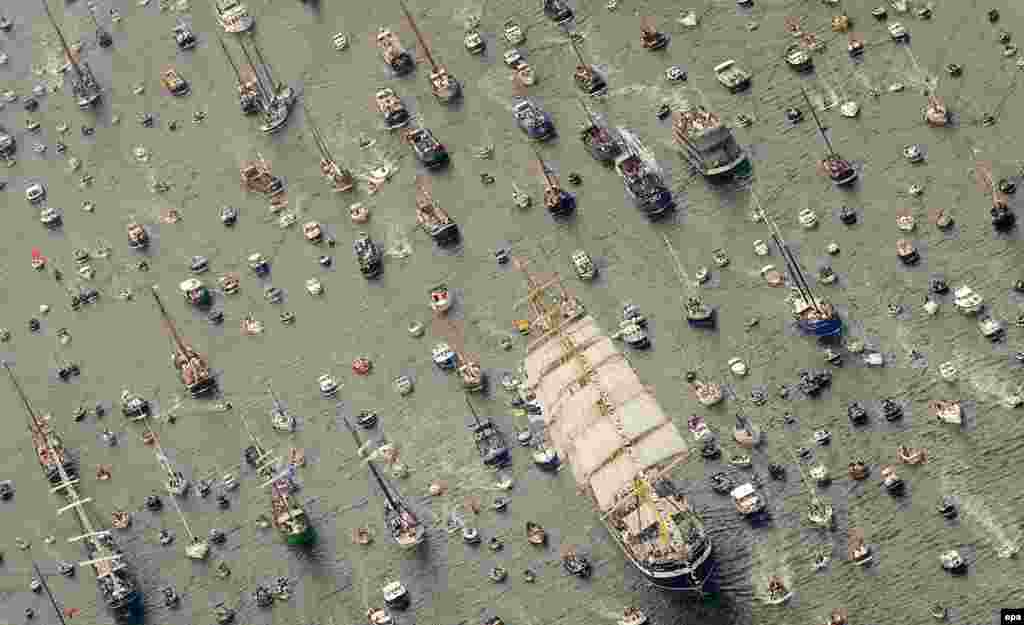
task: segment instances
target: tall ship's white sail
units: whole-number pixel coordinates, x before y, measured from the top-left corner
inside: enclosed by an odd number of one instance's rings
[[[525,360],[527,387],[541,405],[549,439],[561,457],[569,463],[579,487],[590,498],[605,525],[628,559],[656,586],[674,590],[703,590],[713,571],[712,545],[699,518],[667,476],[670,469],[688,457],[687,443],[648,388],[643,385],[623,354],[576,299],[570,296],[557,278],[541,284],[526,272],[531,310],[531,337]]]

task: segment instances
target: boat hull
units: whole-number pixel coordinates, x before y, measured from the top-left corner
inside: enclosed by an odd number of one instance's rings
[[[436,244],[443,246],[452,245],[458,242],[460,238],[460,232],[458,226],[454,223],[450,223],[430,229],[429,234]]]
[[[316,540],[316,530],[311,526],[307,526],[304,531],[294,534],[285,534],[285,542],[290,546],[302,547],[312,545]]]
[[[100,93],[97,92],[92,94],[79,97],[77,101],[77,104],[79,108],[84,110],[92,108],[100,99]]]
[[[797,320],[798,325],[803,332],[818,337],[829,337],[838,336],[842,331],[842,321],[837,314],[832,317],[827,319],[810,321],[802,319]]]
[[[687,316],[687,322],[691,327],[708,328],[713,328],[716,324],[716,312],[712,309],[708,315],[704,316]]]
[[[607,141],[597,142],[584,140],[584,145],[587,152],[593,159],[600,163],[608,165],[612,164],[617,157],[621,155],[622,150],[620,145],[614,141]]]
[[[623,553],[630,562],[645,578],[651,584],[663,590],[683,592],[704,592],[712,578],[716,567],[714,557],[712,543],[708,539],[704,552],[692,563],[688,566],[682,566],[669,570],[657,570],[638,561],[625,549],[620,545]],[[617,535],[611,530],[612,536]]]
[[[211,376],[186,387],[186,389],[193,398],[203,397],[213,393],[217,388],[217,383],[214,377]]]
[[[569,215],[576,209],[576,199],[572,194],[563,191],[560,196],[558,204],[553,207],[549,207],[548,210],[551,215],[557,217],[564,217]]]
[[[706,168],[702,162],[698,161],[695,162],[691,160],[703,177],[709,182],[719,184],[728,182],[732,180],[737,176],[747,175],[751,168],[748,156],[745,152],[729,163],[721,166]]]
[[[403,127],[408,124],[410,116],[407,110],[402,109],[384,115],[384,122],[388,129],[392,130]]]

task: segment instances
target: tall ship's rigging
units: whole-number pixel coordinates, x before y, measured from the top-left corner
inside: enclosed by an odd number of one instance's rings
[[[400,0],[400,5],[431,67],[430,80],[432,93],[441,103],[449,103],[459,98],[462,92],[461,85],[454,75],[449,72],[444,65],[438,64],[435,60],[412,15],[404,1]]]
[[[836,186],[842,187],[853,183],[858,177],[858,173],[855,167],[836,153],[821,123],[816,111],[805,90],[801,91],[815,121],[818,131],[826,145],[828,152],[821,162],[822,167]]]
[[[151,291],[162,317],[174,343],[175,349],[172,355],[172,362],[179,373],[182,384],[192,397],[199,397],[215,391],[217,387],[217,382],[204,356],[183,341],[163,304],[155,287]]]
[[[273,134],[282,129],[288,121],[295,99],[295,93],[293,89],[275,78],[271,69],[255,40],[251,41],[252,55],[243,40],[239,39],[239,45],[254,77],[258,97],[259,107],[263,121],[259,128],[265,134]],[[254,55],[258,64],[252,59]]]
[[[416,196],[415,200],[417,224],[440,246],[447,246],[458,242],[460,238],[460,233],[458,225],[440,205],[432,197],[426,177],[422,176],[416,176]]]
[[[340,165],[331,153],[305,102],[302,102],[307,124],[320,154],[320,170],[323,177],[336,193],[353,190],[355,180],[351,170]]]
[[[61,469],[72,478],[76,477],[77,473],[75,462],[63,446],[63,442],[59,436],[50,426],[46,417],[41,417],[36,414],[9,364],[5,360],[2,364],[7,371],[10,379],[27,413],[29,426],[37,459],[47,479],[54,484],[62,482]]]
[[[590,499],[612,537],[628,560],[655,586],[671,590],[703,590],[713,573],[712,545],[699,518],[668,477],[670,470],[689,456],[685,440],[611,340],[585,312],[580,302],[568,294],[557,277],[541,283],[517,260],[526,277],[532,328],[540,333],[528,345],[525,360],[528,387],[541,405],[549,439],[560,456],[571,464],[578,486]]]
[[[587,118],[581,125],[579,133],[586,150],[595,160],[606,165],[612,163],[622,152],[622,143],[611,128],[605,124],[589,109],[581,99],[580,104]]]
[[[256,81],[251,75],[245,79],[244,78],[222,39],[218,36],[218,41],[223,52],[236,77],[236,80],[239,97],[239,105],[243,114],[247,115],[256,113],[260,107],[260,96]]]
[[[681,148],[685,158],[699,173],[711,182],[727,181],[738,175],[746,175],[750,169],[747,153],[737,142],[730,127],[722,123],[718,116],[701,107],[694,107],[686,103],[674,122],[673,131],[675,139]]]
[[[576,67],[573,78],[577,88],[589,95],[594,96],[606,93],[608,88],[606,80],[584,56],[575,39],[570,37],[569,42],[576,56],[579,63]]]
[[[72,92],[80,109],[87,109],[93,107],[100,99],[102,90],[91,69],[87,62],[76,57],[70,49],[48,6],[47,1],[42,1],[47,16],[57,35],[68,63],[73,72],[71,79],[72,83]]]

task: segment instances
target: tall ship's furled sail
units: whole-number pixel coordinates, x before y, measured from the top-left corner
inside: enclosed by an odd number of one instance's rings
[[[55,30],[73,74],[71,78],[72,82],[72,92],[80,109],[89,109],[99,101],[102,90],[91,69],[86,62],[77,58],[70,49],[62,33],[56,23],[46,1],[43,0],[44,9],[51,24]]]
[[[3,366],[7,371],[14,387],[26,410],[29,420],[29,425],[38,461],[48,480],[55,485],[61,482],[61,469],[73,479],[76,475],[75,463],[63,446],[62,440],[52,429],[45,417],[38,416],[34,411],[12,370],[7,362],[2,362]]]
[[[217,384],[216,379],[210,369],[207,360],[189,345],[185,344],[178,333],[157,292],[155,286],[151,291],[157,304],[161,314],[175,344],[175,350],[172,356],[172,361],[175,367],[179,372],[182,383],[187,391],[194,397],[199,397],[216,390]]]
[[[655,586],[672,590],[702,591],[714,572],[713,548],[702,522],[667,476],[670,470],[689,456],[685,440],[611,340],[576,299],[569,295],[557,277],[541,284],[517,261],[526,275],[533,328],[525,359],[528,389],[542,406],[548,435],[559,456],[570,463],[579,488],[591,499],[597,514],[630,562]]]
[[[708,180],[714,182],[725,181],[737,175],[744,175],[749,172],[750,166],[746,152],[736,141],[731,128],[721,122],[718,116],[701,107],[693,107],[687,103],[682,108],[674,124],[674,138],[682,149],[685,157],[696,170]]]

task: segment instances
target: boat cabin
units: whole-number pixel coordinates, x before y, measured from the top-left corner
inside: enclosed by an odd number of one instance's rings
[[[187,301],[194,306],[204,306],[210,303],[211,299],[211,295],[208,289],[201,280],[195,278],[191,278],[184,281],[179,284],[179,290]]]
[[[755,488],[752,484],[748,482],[737,487],[730,493],[737,511],[744,516],[752,516],[763,511],[765,506],[763,501],[757,493]]]

